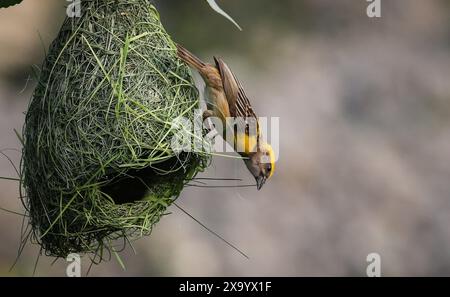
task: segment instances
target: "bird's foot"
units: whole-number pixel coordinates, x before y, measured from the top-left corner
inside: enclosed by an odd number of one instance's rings
[[[203,113],[203,121],[204,121],[215,114],[213,112],[212,110],[205,110]]]

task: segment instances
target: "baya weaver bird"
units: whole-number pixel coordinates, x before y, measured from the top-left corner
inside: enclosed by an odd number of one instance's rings
[[[229,143],[235,148],[244,148],[242,152],[238,152],[242,157],[248,169],[256,180],[257,189],[260,190],[265,183],[273,174],[275,167],[275,158],[272,146],[262,139],[257,117],[245,93],[241,84],[228,66],[222,59],[214,57],[215,65],[205,63],[180,45],[177,45],[178,56],[186,63],[197,70],[205,82],[205,89],[207,109],[203,114],[203,119],[214,116],[220,119],[223,123],[223,127],[227,127],[227,119],[232,118],[237,118],[244,119],[244,123],[248,123],[248,118],[255,122],[257,127],[256,132],[251,135],[248,125],[234,133],[233,138],[233,143]]]

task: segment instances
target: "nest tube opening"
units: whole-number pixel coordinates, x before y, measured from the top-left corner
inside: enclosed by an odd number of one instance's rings
[[[150,234],[153,227],[166,212],[167,207],[178,197],[186,183],[209,165],[210,155],[204,152],[175,153],[170,146],[174,132],[172,122],[181,116],[192,121],[198,104],[198,92],[193,82],[189,68],[178,59],[175,45],[161,24],[157,10],[146,0],[83,0],[82,18],[67,18],[49,50],[41,70],[37,86],[27,112],[23,132],[24,143],[21,169],[22,183],[25,192],[23,196],[31,225],[32,239],[41,245],[46,255],[65,258],[70,253],[100,253],[117,239],[133,240]]]

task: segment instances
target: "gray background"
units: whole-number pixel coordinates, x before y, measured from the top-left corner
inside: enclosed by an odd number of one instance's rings
[[[281,134],[280,158],[275,175],[259,193],[254,189],[218,189],[188,188],[182,194],[177,202],[197,218],[235,244],[250,256],[250,260],[245,259],[175,208],[170,208],[172,214],[163,218],[150,237],[135,242],[136,255],[130,247],[122,254],[126,271],[114,260],[92,268],[91,276],[122,275],[165,276],[365,276],[366,256],[373,251],[381,254],[382,275],[450,275],[450,83],[450,3],[444,0],[406,0],[382,1],[382,19],[369,19],[365,13],[367,2],[362,0],[289,0],[281,1],[259,0],[238,0],[218,1],[245,29],[240,33],[227,21],[210,10],[205,1],[199,0],[157,2],[163,22],[173,38],[206,60],[215,55],[223,56],[243,82],[259,116],[280,116]],[[25,111],[33,89],[33,81],[27,83],[31,65],[41,64],[46,49],[58,30],[65,15],[64,0],[25,1],[20,5],[0,12],[0,149],[21,149],[13,129],[21,129]],[[39,248],[29,244],[14,270],[7,272],[15,258],[19,241],[21,217],[0,211],[0,275],[31,275]],[[217,158],[204,176],[243,177],[242,183],[252,182],[241,161]],[[23,213],[16,182],[0,180],[0,206]],[[64,276],[66,266],[63,260],[50,265],[53,259],[41,257],[36,275]],[[15,176],[14,171],[6,158],[0,157],[0,176]],[[20,162],[20,152],[6,151],[16,165]],[[85,257],[82,261],[84,273],[90,261]]]

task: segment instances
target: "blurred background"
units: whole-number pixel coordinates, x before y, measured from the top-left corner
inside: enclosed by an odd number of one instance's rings
[[[275,175],[259,193],[255,188],[229,188],[223,189],[186,188],[178,200],[180,206],[249,255],[247,260],[174,207],[155,228],[153,234],[134,243],[135,252],[129,247],[122,253],[126,271],[114,259],[92,268],[90,276],[366,276],[367,254],[375,252],[381,255],[381,273],[385,276],[450,275],[450,2],[445,0],[382,0],[382,17],[371,19],[366,14],[367,1],[361,0],[245,0],[217,1],[244,28],[242,32],[216,13],[203,0],[156,1],[163,23],[173,38],[207,61],[214,55],[222,56],[241,79],[259,116],[280,116],[280,157]],[[55,38],[65,16],[66,0],[24,0],[22,4],[0,12],[0,148],[18,165],[21,145],[13,130],[21,130],[26,109],[35,83],[29,79],[32,65],[41,65],[50,42]],[[22,217],[0,210],[0,275],[31,276],[40,248],[34,244],[27,245],[15,268],[8,272],[17,255]],[[242,183],[253,183],[241,160],[217,158],[203,177],[243,177]],[[0,180],[0,207],[21,213],[24,209],[19,199],[17,182]],[[36,276],[65,276],[66,263],[61,259],[52,265],[53,258],[41,257],[37,266]],[[0,157],[0,176],[16,176],[13,168],[5,157]],[[89,266],[89,258],[83,257],[83,273]]]

